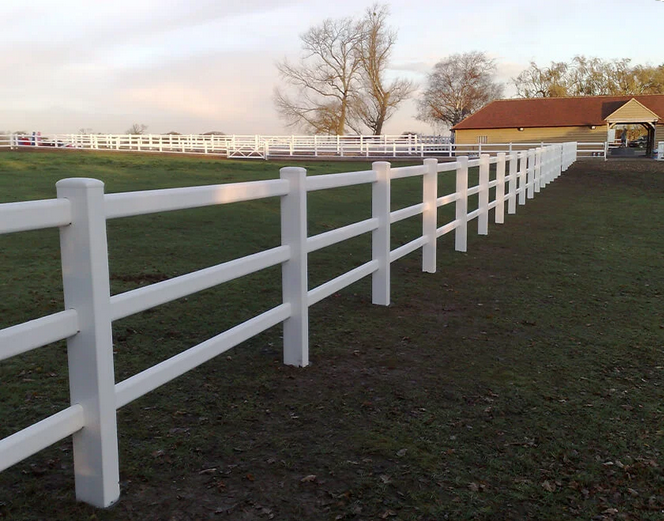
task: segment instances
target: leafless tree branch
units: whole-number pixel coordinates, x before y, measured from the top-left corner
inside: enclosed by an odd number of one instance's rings
[[[427,86],[418,102],[418,119],[439,125],[454,126],[468,115],[472,114],[490,102],[501,97],[503,92],[503,85],[494,81],[496,64],[482,52],[469,52],[461,54],[454,54],[436,64],[433,71],[429,74]]]

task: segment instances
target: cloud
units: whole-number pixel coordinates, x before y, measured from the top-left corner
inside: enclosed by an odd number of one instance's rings
[[[434,64],[429,62],[423,61],[411,61],[409,62],[395,62],[389,65],[389,69],[395,71],[403,71],[415,73],[422,75],[428,74],[431,70]]]
[[[270,98],[278,79],[273,62],[300,54],[299,34],[328,17],[359,16],[374,0],[116,0],[110,2],[60,0],[57,6],[33,2],[11,2],[4,6],[0,24],[0,48],[8,50],[0,54],[0,120],[3,126],[72,132],[87,126],[99,131],[123,132],[134,121],[147,124],[153,132],[172,130],[191,132],[214,129],[230,132],[263,133],[288,132],[277,117]],[[509,84],[505,95],[510,95],[509,81],[533,59],[539,63],[569,59],[576,53],[612,58],[621,56],[632,57],[635,63],[661,62],[662,31],[640,31],[641,43],[630,50],[605,45],[605,29],[618,19],[625,30],[639,31],[645,20],[663,16],[664,3],[649,0],[635,10],[630,3],[608,0],[607,8],[598,10],[594,3],[565,0],[545,5],[519,0],[500,2],[481,0],[459,3],[421,0],[414,9],[412,2],[393,2],[390,22],[399,32],[388,77],[409,77],[422,86],[435,63],[450,54],[475,50],[489,51],[498,63],[498,79]],[[408,102],[386,126],[388,132],[416,129],[414,102]]]
[[[269,45],[275,34],[281,35],[287,30],[282,23],[268,29],[270,20],[278,20],[289,7],[298,4],[299,0],[247,0],[240,2],[209,0],[197,0],[193,3],[180,0],[149,1],[79,2],[70,0],[59,3],[57,9],[40,9],[37,17],[27,3],[22,4],[9,15],[16,23],[8,24],[6,17],[0,24],[0,47],[11,48],[13,52],[0,53],[0,76],[13,77],[18,74],[14,81],[29,81],[30,73],[43,75],[69,66],[91,66],[103,64],[109,69],[137,66],[216,50],[230,52]]]

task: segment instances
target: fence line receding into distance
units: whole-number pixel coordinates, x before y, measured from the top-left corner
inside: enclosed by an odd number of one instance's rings
[[[208,186],[107,194],[100,180],[76,178],[58,181],[56,199],[0,204],[0,234],[59,227],[65,310],[0,330],[0,361],[60,340],[67,339],[71,406],[0,441],[0,471],[73,434],[76,498],[99,507],[108,507],[120,497],[116,415],[117,409],[273,326],[283,323],[283,362],[300,367],[309,364],[308,307],[365,277],[372,276],[372,303],[390,305],[390,263],[422,248],[422,271],[436,272],[437,238],[454,231],[456,251],[467,251],[468,223],[476,218],[478,234],[487,235],[490,210],[494,210],[495,223],[503,223],[505,212],[512,214],[567,169],[577,158],[576,142],[493,156],[485,155],[475,160],[460,156],[455,162],[440,163],[434,158],[425,159],[423,165],[394,168],[387,162],[373,162],[371,170],[307,177],[305,168],[281,168],[279,179]],[[106,220],[160,212],[267,198],[281,197],[281,246],[119,294],[110,295]],[[282,304],[120,382],[115,382],[111,322],[275,265],[282,265]],[[363,184],[372,185],[372,216],[368,219],[310,237],[307,233],[307,192]],[[373,253],[369,261],[317,287],[308,288],[308,253],[371,232]],[[423,202],[391,212],[391,181],[409,177],[423,177]],[[390,242],[390,226],[400,220],[422,215],[422,236],[392,250]],[[438,173],[456,172],[456,192],[438,196]],[[455,220],[442,224],[438,222],[438,207],[455,204]],[[468,187],[468,168],[479,167],[479,185]],[[468,197],[478,194],[478,209],[468,212]],[[490,167],[495,164],[495,179],[491,180]]]
[[[478,157],[483,154],[495,155],[501,152],[509,154],[554,144],[545,142],[521,143],[495,143],[455,144],[446,136],[400,135],[310,135],[306,136],[298,135],[283,136],[273,135],[230,135],[208,134],[201,135],[157,134],[134,135],[126,134],[57,134],[43,135],[34,133],[28,135],[0,134],[0,147],[11,148],[50,147],[67,149],[174,153],[183,154],[208,154],[231,158],[275,159],[284,158],[406,158],[426,157],[453,158],[457,156]],[[609,148],[607,143],[577,143],[577,157],[606,158]]]

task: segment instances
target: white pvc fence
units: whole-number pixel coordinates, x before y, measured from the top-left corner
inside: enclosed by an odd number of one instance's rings
[[[553,144],[544,142],[522,143],[452,144],[447,136],[394,135],[366,136],[359,135],[331,136],[322,135],[306,136],[233,135],[135,135],[89,134],[19,135],[14,134],[8,139],[11,148],[38,147],[50,147],[89,150],[214,154],[232,158],[281,159],[290,158],[397,158],[430,157],[453,158],[459,156],[479,157],[483,154],[495,155],[501,152],[509,154],[515,151],[523,151]],[[604,143],[578,143],[578,157],[598,157],[605,158],[609,147]]]
[[[478,234],[487,235],[490,209],[495,211],[495,223],[504,223],[505,205],[510,215],[556,178],[576,160],[576,142],[491,157],[485,154],[478,159],[458,158],[456,162],[439,163],[434,157],[424,160],[424,165],[394,168],[387,162],[373,162],[372,170],[307,177],[305,168],[281,168],[280,179],[208,186],[109,194],[105,194],[102,181],[79,178],[59,180],[56,199],[0,204],[0,234],[58,227],[60,232],[65,309],[60,312],[0,330],[0,360],[67,338],[71,406],[0,441],[0,471],[73,434],[76,497],[80,500],[104,508],[119,498],[119,467],[115,410],[258,334],[283,322],[284,363],[303,367],[309,364],[308,307],[366,276],[372,276],[372,303],[380,305],[390,304],[390,264],[422,247],[422,271],[436,272],[437,238],[454,230],[456,251],[467,251],[468,223],[476,218]],[[106,220],[146,214],[266,198],[281,197],[281,246],[161,282],[111,296],[110,289],[106,231]],[[282,303],[278,306],[120,382],[115,383],[111,322],[275,265],[282,265]],[[307,192],[361,184],[372,185],[372,218],[309,237],[307,233]],[[309,289],[307,275],[308,254],[365,233],[372,233],[372,260],[317,287]],[[391,180],[409,177],[423,177],[423,202],[391,212]],[[390,224],[422,214],[422,235],[401,247],[390,249]],[[456,171],[456,192],[438,197],[438,173]],[[455,204],[455,220],[438,224],[437,207]],[[479,185],[468,187],[468,167],[479,167]],[[478,209],[468,212],[468,197],[478,194]],[[495,164],[495,180],[490,180],[490,167]],[[492,187],[496,196],[490,200]]]
[[[656,158],[657,160],[664,161],[664,141],[658,143]]]
[[[32,147],[48,147],[96,150],[216,154],[233,158],[304,157],[366,157],[387,156],[392,157],[403,156],[422,155],[427,147],[434,149],[449,142],[449,138],[441,136],[394,135],[369,136],[357,135],[331,136],[320,135],[310,136],[230,135],[175,135],[57,134],[48,135],[34,134],[24,135],[12,134],[9,145],[13,148]]]

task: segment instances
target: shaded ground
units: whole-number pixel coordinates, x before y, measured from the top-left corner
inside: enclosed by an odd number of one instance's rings
[[[371,306],[367,280],[311,308],[311,366],[300,370],[280,364],[280,331],[269,332],[119,410],[122,498],[110,510],[96,510],[74,502],[70,443],[63,442],[0,474],[0,519],[229,519],[238,520],[293,519],[311,520],[372,519],[434,520],[445,519],[607,519],[654,520],[664,518],[663,423],[664,383],[664,162],[579,162],[502,225],[491,225],[488,237],[470,236],[468,254],[455,253],[450,236],[439,241],[438,274],[421,274],[418,254],[393,264],[393,304],[388,308]],[[180,302],[174,304],[174,321],[148,312],[134,322],[122,321],[114,327],[118,372],[132,373],[123,356],[150,359],[167,347],[192,345],[187,336],[209,336],[209,320]],[[49,398],[24,387],[34,381],[67,378],[34,355],[4,373],[3,419],[11,411],[13,424],[38,402],[42,408]],[[116,285],[151,283],[171,271],[146,265],[123,269],[113,277]],[[237,287],[238,296],[260,287],[267,300],[278,298],[267,276]],[[223,308],[226,302],[211,294],[202,309]],[[327,216],[313,226],[324,227],[333,221]],[[337,255],[358,255],[351,249]]]

